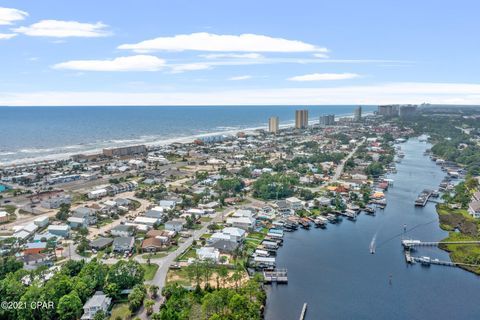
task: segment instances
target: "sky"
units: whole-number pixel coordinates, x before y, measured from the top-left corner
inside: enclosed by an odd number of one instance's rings
[[[480,29],[480,1],[416,0],[299,0],[293,1],[253,0],[232,1],[218,0],[126,0],[120,1],[0,0],[0,106],[45,105],[304,105],[415,103],[480,104],[480,42],[478,37]]]

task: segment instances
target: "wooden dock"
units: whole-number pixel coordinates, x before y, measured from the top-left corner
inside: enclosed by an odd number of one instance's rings
[[[306,315],[307,307],[307,303],[304,303],[302,309],[299,320],[304,320]]]
[[[288,283],[288,278],[287,269],[275,269],[277,270],[269,271],[265,271],[263,272],[264,282],[267,283],[274,283],[272,282],[279,283]]]
[[[402,240],[402,245],[407,249],[411,249],[417,246],[437,246],[440,244],[444,244],[473,245],[480,244],[480,241],[459,241],[431,242],[426,242],[418,240],[407,239],[403,239],[405,240]]]

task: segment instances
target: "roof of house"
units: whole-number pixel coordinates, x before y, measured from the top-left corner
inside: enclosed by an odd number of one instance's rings
[[[126,247],[130,248],[133,247],[134,243],[134,237],[115,237],[113,241],[113,246],[115,247],[119,246],[120,247]]]
[[[218,239],[210,245],[220,251],[227,252],[231,252],[235,250],[238,246],[238,243],[222,239]]]
[[[469,207],[475,211],[480,211],[480,202],[479,200],[475,200],[475,201],[470,202]]]
[[[110,305],[111,299],[101,291],[97,291],[85,304],[82,308],[87,309],[102,306],[106,301],[108,305],[109,303]]]
[[[115,231],[124,232],[129,232],[133,231],[133,227],[132,226],[122,225],[124,224],[120,224],[116,226],[111,229],[111,231]]]
[[[91,247],[96,247],[101,248],[107,246],[113,242],[113,239],[109,238],[100,237],[96,239],[91,241],[90,244]]]
[[[142,244],[142,248],[155,247],[163,247],[163,243],[160,239],[153,237],[152,238],[148,238],[143,241]]]

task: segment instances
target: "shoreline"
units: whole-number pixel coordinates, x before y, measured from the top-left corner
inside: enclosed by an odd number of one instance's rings
[[[146,141],[143,138],[118,140],[114,138],[106,141],[100,142],[97,144],[106,144],[110,141],[114,142],[108,146],[92,148],[82,151],[57,153],[49,155],[45,155],[36,157],[25,158],[4,162],[0,162],[0,168],[10,167],[8,166],[27,165],[45,161],[61,161],[68,160],[71,156],[79,154],[90,155],[101,153],[103,148],[114,147],[122,147],[140,144],[146,145],[147,147],[164,146],[176,143],[190,143],[199,138],[220,135],[234,135],[240,132],[250,133],[262,129],[268,129],[268,123],[266,122],[259,126],[215,131],[185,136],[179,136],[165,139],[150,141]],[[7,150],[0,152],[0,155],[11,155],[26,151],[25,153],[38,153],[43,152],[42,149],[22,149],[17,151],[11,151]],[[43,151],[48,153],[48,150],[77,149],[83,148],[81,144],[47,148]],[[279,125],[280,129],[286,129],[294,127],[295,123],[294,118],[284,122]],[[349,118],[353,117],[352,113],[337,114],[336,117]],[[309,120],[309,125],[315,125],[319,119]],[[367,116],[373,115],[373,112],[366,112],[362,115]],[[115,143],[116,140],[120,142]]]

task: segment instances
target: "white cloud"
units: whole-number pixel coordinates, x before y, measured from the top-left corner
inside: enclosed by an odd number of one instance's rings
[[[160,37],[153,39],[144,41],[134,44],[123,44],[117,48],[132,50],[139,52],[147,52],[159,50],[178,51],[192,50],[197,51],[226,52],[322,52],[326,52],[329,50],[317,46],[300,41],[280,38],[276,38],[263,35],[252,34],[230,35],[220,35],[203,32],[188,34],[176,35],[172,37]]]
[[[134,55],[136,56],[120,57],[109,60],[76,60],[59,63],[52,67],[56,69],[65,69],[83,71],[157,71],[161,69],[165,66],[165,60],[159,58],[154,56],[144,55]]]
[[[246,59],[259,59],[264,58],[264,56],[260,54],[256,53],[247,53],[245,54],[210,54],[200,55],[200,57],[208,59],[218,59],[227,58]]]
[[[196,71],[210,69],[211,65],[210,64],[202,63],[187,63],[185,64],[171,65],[172,71],[174,73],[181,73],[187,71]]]
[[[0,40],[3,40],[10,39],[16,36],[16,34],[9,33],[11,34],[0,33]]]
[[[354,73],[312,73],[314,74],[309,74],[298,76],[291,77],[286,80],[295,81],[318,81],[339,80],[344,80],[351,79],[359,77],[359,75]]]
[[[263,89],[221,90],[217,88],[199,91],[175,91],[159,92],[158,90],[149,92],[104,92],[94,91],[72,92],[38,92],[24,93],[0,92],[0,105],[9,105],[13,106],[28,105],[32,106],[87,105],[97,106],[102,105],[287,105],[297,105],[368,104],[372,105],[393,103],[406,104],[411,103],[416,104],[424,102],[438,104],[452,103],[459,104],[475,104],[480,105],[480,84],[472,83],[389,83],[358,86],[348,86],[317,88],[285,88]]]
[[[24,26],[12,29],[13,31],[30,36],[49,37],[61,38],[70,37],[103,37],[112,34],[104,29],[108,26],[100,22],[94,23],[83,23],[75,21],[47,20],[42,20],[29,26]]]
[[[314,53],[313,56],[317,58],[320,58],[325,59],[330,57],[325,53]]]
[[[235,76],[228,79],[229,80],[234,81],[247,80],[252,78],[252,76],[248,75],[244,75],[242,76]]]
[[[17,9],[0,7],[0,25],[11,25],[13,22],[25,19],[28,15],[28,13]]]

